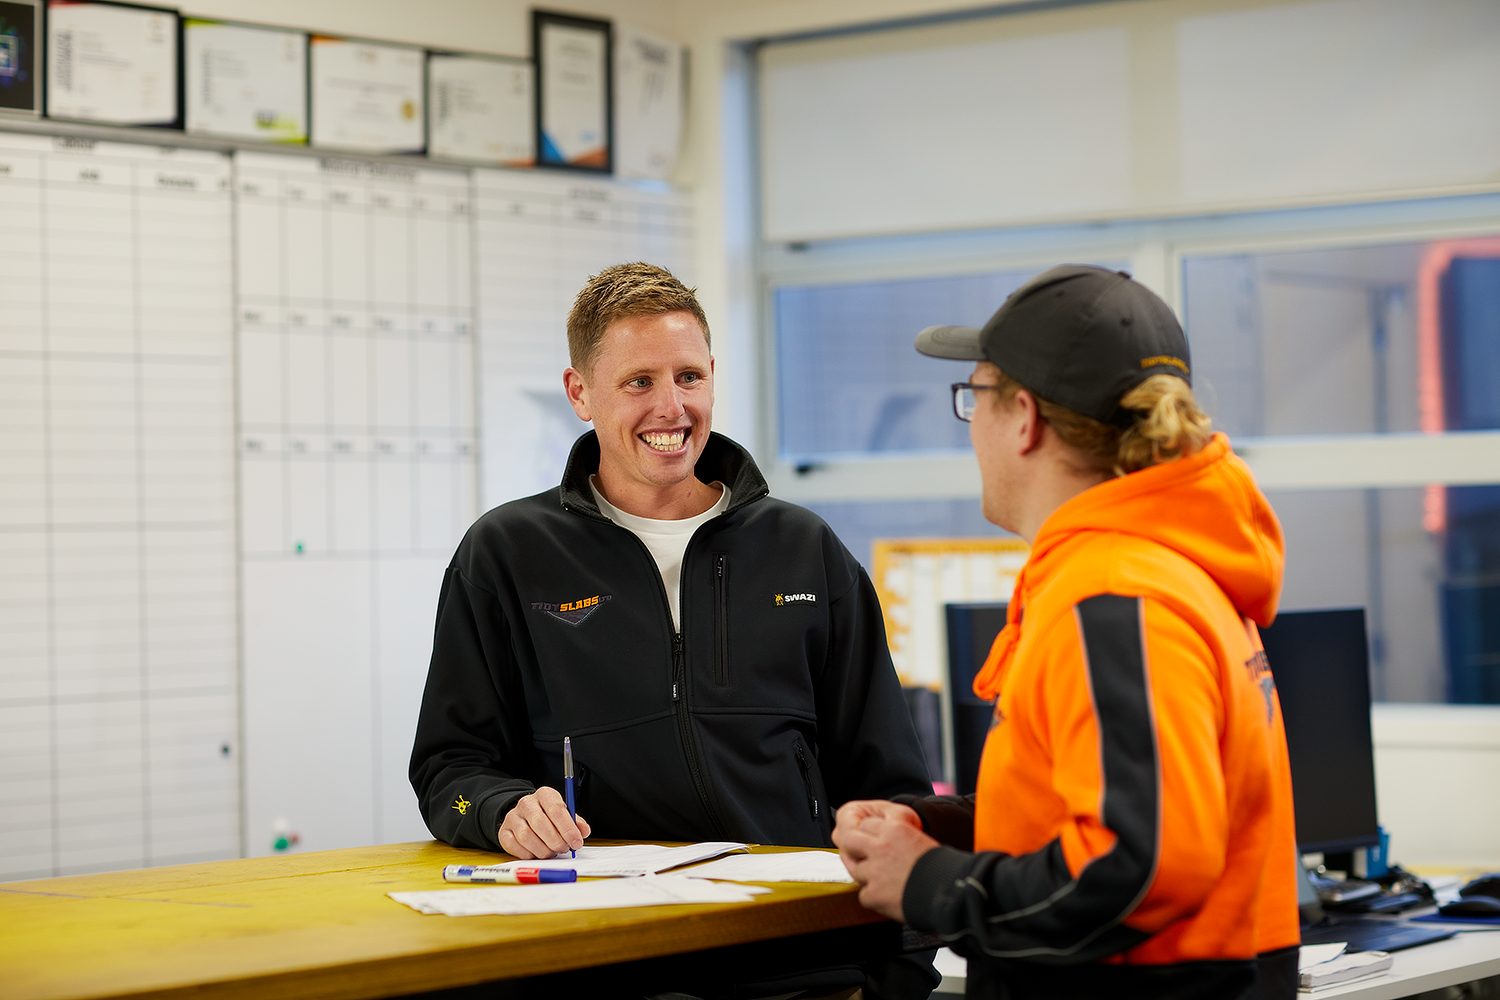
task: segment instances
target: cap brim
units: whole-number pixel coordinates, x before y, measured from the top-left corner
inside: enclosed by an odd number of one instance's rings
[[[918,352],[928,356],[947,359],[979,361],[986,359],[980,344],[981,329],[972,327],[960,326],[931,326],[922,330],[916,337],[915,347]]]

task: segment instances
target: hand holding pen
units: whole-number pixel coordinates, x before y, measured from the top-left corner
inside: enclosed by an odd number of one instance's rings
[[[498,838],[501,849],[519,859],[551,858],[560,853],[580,848],[591,832],[588,822],[581,816],[571,816],[564,798],[555,788],[544,786],[537,791],[520,799],[505,817],[498,831]]]

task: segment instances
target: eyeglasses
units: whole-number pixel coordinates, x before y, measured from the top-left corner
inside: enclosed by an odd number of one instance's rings
[[[977,399],[976,392],[980,390],[995,390],[999,386],[992,384],[978,384],[963,382],[956,382],[951,384],[953,396],[953,407],[955,415],[961,421],[970,422],[977,408]]]

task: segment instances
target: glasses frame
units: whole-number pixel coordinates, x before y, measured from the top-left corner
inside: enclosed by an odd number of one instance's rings
[[[979,384],[967,382],[955,382],[950,385],[954,415],[961,421],[967,423],[971,422],[975,408],[970,408],[966,414],[963,404],[963,395],[965,391],[972,393],[981,390],[995,390],[1000,387],[995,384]]]

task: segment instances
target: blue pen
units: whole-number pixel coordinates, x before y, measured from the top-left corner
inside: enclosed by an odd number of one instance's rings
[[[571,748],[570,738],[565,736],[563,747],[563,762],[566,800],[570,818],[576,823],[575,795],[574,790],[574,769]],[[576,857],[576,851],[570,849],[570,857]]]

